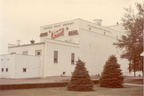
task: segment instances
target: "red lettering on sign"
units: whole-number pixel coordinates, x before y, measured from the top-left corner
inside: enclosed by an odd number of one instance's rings
[[[40,36],[41,37],[49,35],[48,34],[46,31],[45,33],[41,33]]]
[[[72,30],[71,32],[70,30],[68,34],[69,36],[74,35],[78,35],[78,31],[76,30]]]
[[[64,28],[62,28],[54,32],[52,32],[51,37],[53,39],[57,37],[65,35],[64,34]]]

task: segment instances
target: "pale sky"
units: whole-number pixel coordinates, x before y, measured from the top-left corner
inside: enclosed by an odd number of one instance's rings
[[[125,13],[124,8],[128,8],[131,4],[133,7],[136,2],[141,2],[144,0],[0,0],[0,54],[7,54],[8,52],[8,43],[16,44],[17,40],[21,40],[21,44],[25,44],[29,43],[30,40],[33,39],[37,42],[39,42],[40,26],[47,25],[60,22],[71,20],[79,18],[92,22],[95,19],[102,19],[102,25],[105,26],[115,25],[117,21],[118,22],[121,23],[121,16],[122,18],[124,11]]]

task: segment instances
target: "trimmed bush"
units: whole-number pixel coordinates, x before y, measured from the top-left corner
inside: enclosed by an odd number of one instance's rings
[[[70,81],[69,85],[67,87],[68,90],[71,91],[92,91],[93,89],[93,84],[92,80],[91,80],[89,75],[88,72],[85,67],[85,63],[83,61],[79,60],[78,60],[73,74]]]
[[[117,57],[116,59],[115,55],[111,55],[108,59],[108,60],[104,66],[104,67],[101,78],[100,79],[100,86],[103,87],[115,88],[119,88],[123,87],[123,79],[124,79],[122,75],[122,73],[120,67],[120,66],[117,62]]]

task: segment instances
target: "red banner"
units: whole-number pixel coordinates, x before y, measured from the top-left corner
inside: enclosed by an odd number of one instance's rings
[[[68,34],[69,36],[74,35],[78,35],[78,31],[76,30],[72,30],[71,32],[70,30]]]
[[[41,33],[40,36],[41,37],[49,35],[48,34],[46,31],[45,33]]]
[[[57,37],[65,35],[64,34],[64,28],[62,28],[56,31],[51,33],[51,38],[53,39]]]

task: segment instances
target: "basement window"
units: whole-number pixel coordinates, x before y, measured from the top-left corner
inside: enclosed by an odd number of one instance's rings
[[[63,72],[63,75],[67,74],[65,73],[67,72]]]
[[[26,72],[28,70],[25,68],[23,68],[23,72]]]

